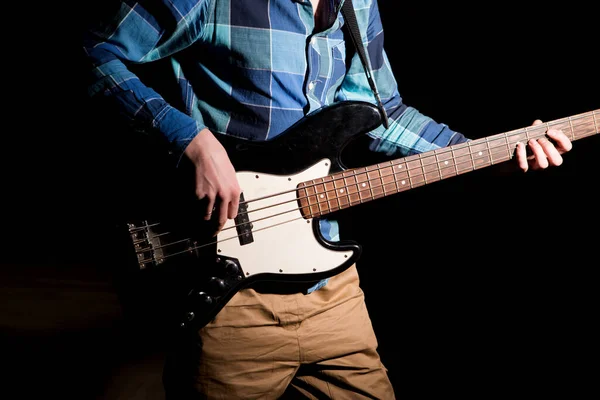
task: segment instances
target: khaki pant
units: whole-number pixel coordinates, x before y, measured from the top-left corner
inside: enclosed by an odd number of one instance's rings
[[[199,342],[195,344],[186,357],[191,379],[187,382],[194,390],[194,395],[179,394],[185,377],[172,375],[178,373],[187,374],[181,367],[183,358],[179,358],[179,368],[165,369],[165,382],[168,398],[253,399],[305,398],[316,399],[394,399],[393,389],[377,352],[377,342],[359,284],[359,278],[355,265],[331,279],[326,286],[307,295],[302,293],[284,294],[259,293],[253,289],[244,289],[237,293],[219,313],[215,320],[199,331]],[[171,396],[170,385],[173,381],[179,383],[178,394]]]

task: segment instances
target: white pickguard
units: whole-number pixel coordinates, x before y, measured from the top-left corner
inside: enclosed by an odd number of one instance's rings
[[[229,220],[218,236],[217,250],[219,255],[237,258],[247,278],[260,273],[290,274],[309,274],[328,271],[342,265],[354,252],[350,250],[341,251],[329,249],[320,244],[313,231],[312,219],[306,219],[301,215],[297,200],[296,187],[300,183],[328,175],[331,163],[325,158],[302,172],[289,176],[247,172],[239,172],[237,175],[245,200],[248,204],[248,214],[252,227],[253,242],[242,246],[238,238],[234,220]]]

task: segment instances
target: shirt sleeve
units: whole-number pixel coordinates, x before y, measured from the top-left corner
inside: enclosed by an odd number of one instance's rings
[[[355,10],[363,41],[366,47],[367,57],[370,63],[372,75],[389,120],[389,128],[379,127],[368,133],[373,139],[370,146],[371,150],[385,153],[390,156],[401,157],[433,150],[451,145],[468,141],[462,134],[451,129],[445,124],[439,123],[410,106],[404,104],[399,92],[397,82],[384,49],[384,32],[377,1],[371,1],[369,7],[360,7],[355,4]],[[370,88],[360,59],[356,53],[351,61],[348,73],[342,85],[342,91],[346,99],[369,101],[375,103],[375,98]],[[407,62],[411,62],[415,56],[407,53]]]
[[[181,28],[186,23],[178,14],[183,10],[176,10],[173,5],[160,1],[137,2],[122,1],[111,17],[85,31],[83,35],[83,48],[87,62],[87,90],[89,96],[102,96],[118,109],[120,115],[127,124],[139,131],[160,132],[167,140],[178,163],[188,144],[205,126],[201,120],[193,118],[170,105],[161,95],[144,83],[134,72],[132,66],[162,59],[188,43],[189,39]],[[161,15],[161,20],[155,18],[150,9]]]

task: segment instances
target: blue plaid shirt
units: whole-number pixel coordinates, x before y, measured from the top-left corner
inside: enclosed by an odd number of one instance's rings
[[[172,146],[176,156],[181,157],[185,148],[199,131],[207,126],[212,132],[257,140],[264,140],[277,136],[308,113],[338,101],[348,100],[375,101],[359,58],[354,54],[347,72],[346,46],[342,29],[344,22],[341,12],[342,0],[327,0],[330,12],[325,30],[316,33],[311,0],[149,0],[145,1],[123,0],[111,21],[90,31],[85,37],[84,49],[91,60],[89,94],[108,96],[119,104],[123,114],[138,126],[161,132]],[[383,46],[384,33],[376,0],[353,0],[357,19],[375,81],[389,118],[389,128],[379,127],[368,134],[373,138],[371,149],[397,157],[428,151],[467,140],[464,136],[435,121],[403,103]],[[172,81],[171,93],[176,93],[177,102],[170,101],[139,79],[129,66],[150,63],[158,60],[169,62],[171,76],[161,78]],[[333,221],[322,220],[322,231],[329,240],[339,240],[337,224]]]

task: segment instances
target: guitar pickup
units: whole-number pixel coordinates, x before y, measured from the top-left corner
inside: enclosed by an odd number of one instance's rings
[[[252,243],[254,241],[252,231],[253,226],[249,219],[248,214],[248,208],[246,202],[245,203],[243,192],[240,196],[240,201],[238,209],[238,215],[234,219],[240,245],[244,245]]]

